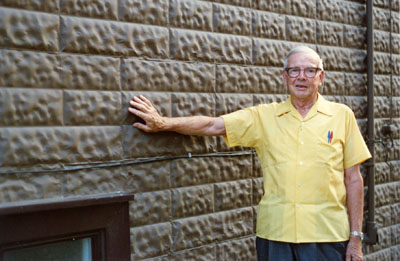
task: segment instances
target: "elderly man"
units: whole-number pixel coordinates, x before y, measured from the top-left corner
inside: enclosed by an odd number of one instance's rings
[[[256,245],[258,260],[362,260],[362,236],[363,182],[360,172],[360,164],[371,157],[359,130],[353,113],[347,106],[327,101],[318,92],[325,77],[321,58],[313,49],[304,46],[300,46],[291,50],[285,58],[282,73],[284,84],[288,89],[290,96],[285,102],[259,105],[218,117],[199,116],[170,118],[160,116],[149,100],[142,96],[131,99],[129,111],[144,120],[145,124],[136,122],[133,126],[146,132],[171,131],[189,135],[222,135],[229,146],[247,146],[255,148],[261,163],[264,180],[264,193],[258,208]]]

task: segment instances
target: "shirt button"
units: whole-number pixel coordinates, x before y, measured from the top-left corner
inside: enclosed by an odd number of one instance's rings
[[[301,208],[301,205],[299,204],[297,204],[297,208]]]
[[[302,185],[303,184],[298,184],[298,187],[301,187]]]
[[[301,141],[301,144],[304,145],[304,141]]]
[[[303,162],[301,161],[298,163],[301,165],[303,165]]]
[[[301,124],[303,127],[305,123],[303,122]]]

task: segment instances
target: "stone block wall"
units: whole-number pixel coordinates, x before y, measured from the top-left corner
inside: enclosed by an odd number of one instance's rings
[[[346,104],[354,110],[361,130],[366,135],[366,0],[328,0],[324,1],[308,0],[251,1],[225,0],[206,1],[180,0],[39,0],[33,1],[3,0],[0,4],[0,203],[37,199],[56,198],[121,191],[134,192],[137,196],[130,206],[131,260],[256,260],[254,241],[257,204],[263,192],[259,162],[253,151],[247,148],[228,148],[221,137],[193,137],[170,133],[145,134],[130,125],[138,119],[128,114],[128,102],[133,95],[142,94],[148,97],[164,116],[204,115],[216,116],[254,105],[285,100],[288,91],[282,86],[281,69],[285,53],[293,46],[305,44],[317,50],[323,58],[326,71],[326,80],[321,91],[328,99]],[[374,0],[374,54],[375,125],[376,139],[382,138],[381,127],[386,123],[393,123],[393,147],[389,138],[376,145],[376,218],[380,240],[379,244],[364,247],[365,260],[398,260],[400,255],[400,5],[398,0],[392,0],[392,13],[389,8],[389,0]]]

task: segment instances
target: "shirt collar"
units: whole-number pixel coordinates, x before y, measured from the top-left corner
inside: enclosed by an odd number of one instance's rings
[[[329,105],[329,103],[323,96],[318,93],[318,98],[316,102],[317,103],[312,106],[316,106],[317,111],[326,115],[331,116],[333,115]],[[289,96],[285,101],[285,102],[280,103],[277,108],[276,113],[277,116],[281,116],[293,110],[296,110],[292,104],[291,101],[291,97]]]

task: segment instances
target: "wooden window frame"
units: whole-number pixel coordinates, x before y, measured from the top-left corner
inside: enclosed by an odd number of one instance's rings
[[[6,251],[47,244],[90,237],[92,240],[92,260],[130,260],[129,202],[134,198],[133,194],[127,193],[114,193],[112,194],[100,194],[80,197],[57,199],[51,199],[0,204],[0,261],[2,261],[5,250]]]

